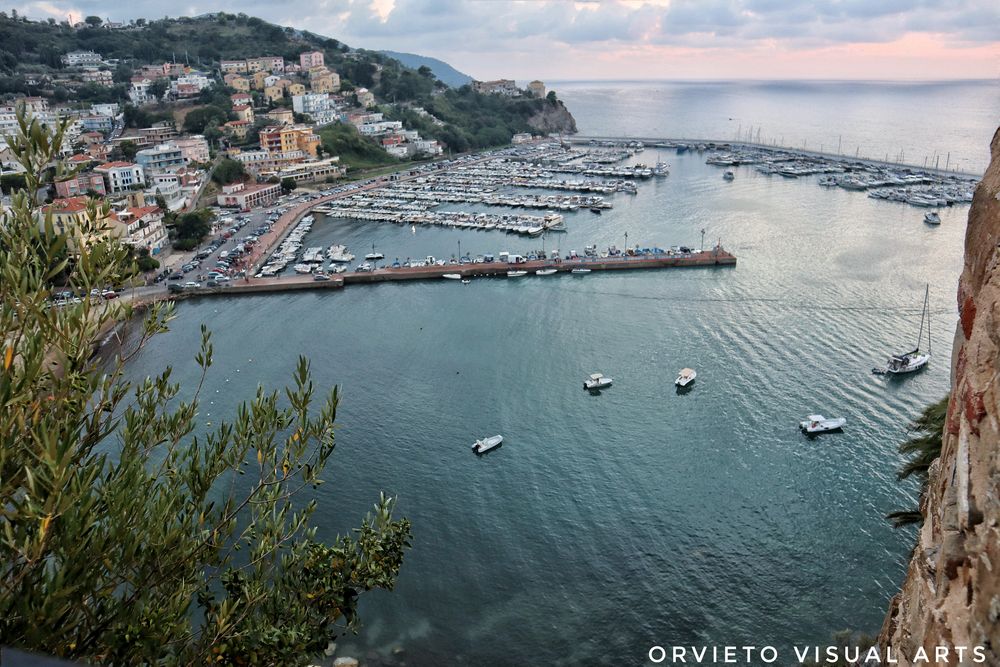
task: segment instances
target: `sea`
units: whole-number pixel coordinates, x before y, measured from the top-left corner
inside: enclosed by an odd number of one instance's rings
[[[194,359],[202,323],[212,330],[216,359],[202,390],[200,429],[213,429],[261,386],[279,388],[290,382],[298,355],[308,356],[318,388],[341,387],[336,450],[317,495],[319,537],[329,540],[352,529],[384,491],[397,499],[397,513],[413,521],[413,542],[394,590],[363,596],[361,629],[338,640],[335,654],[386,665],[643,665],[652,646],[774,645],[787,657],[793,645],[829,643],[841,629],[876,634],[904,574],[916,531],[891,527],[885,514],[917,506],[917,482],[897,480],[898,447],[921,408],[947,394],[967,206],[944,208],[938,228],[922,223],[923,210],[816,183],[816,177],[786,179],[739,167],[730,183],[698,153],[649,148],[631,161],[670,163],[670,177],[642,182],[636,195],[616,194],[610,211],[567,213],[567,232],[532,240],[496,233],[406,227],[320,217],[305,245],[346,244],[361,257],[373,243],[388,259],[490,252],[619,245],[722,245],[739,259],[734,267],[566,275],[351,286],[343,290],[195,300],[179,304],[171,329],[142,350],[128,368],[134,380],[172,366],[187,395],[194,393],[200,373]],[[903,155],[908,163],[948,154],[949,167],[981,172],[1000,113],[997,82],[553,82],[584,134],[731,139],[753,126],[753,138],[843,153]],[[917,345],[924,291],[929,287],[931,364],[917,375],[896,379],[871,374],[889,355]],[[797,422],[816,412],[848,418],[843,433],[806,438]],[[503,447],[481,458],[469,451],[474,439],[500,433]],[[615,385],[595,396],[581,387],[593,371],[613,377]],[[672,380],[684,366],[699,372],[693,390],[678,395]]]

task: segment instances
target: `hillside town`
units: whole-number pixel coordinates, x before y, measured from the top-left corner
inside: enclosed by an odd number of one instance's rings
[[[49,187],[35,194],[43,205],[38,219],[50,216],[56,228],[74,239],[70,246],[88,240],[70,232],[86,219],[90,198],[109,204],[109,211],[100,221],[106,232],[134,248],[143,268],[153,270],[172,248],[191,249],[219,230],[219,210],[229,208],[244,212],[269,205],[295,188],[321,188],[346,176],[350,166],[324,146],[323,128],[341,127],[386,156],[386,163],[436,158],[449,148],[399,119],[401,109],[435,128],[446,124],[419,105],[378,102],[370,89],[344,83],[339,73],[326,64],[323,50],[304,49],[294,61],[268,54],[195,65],[173,61],[131,66],[127,82],[116,80],[124,63],[91,50],[73,50],[59,55],[58,77],[34,82],[40,86],[69,92],[61,95],[7,95],[0,99],[0,172],[6,196],[22,171],[9,144],[23,122],[36,121],[51,128],[66,125],[61,164],[52,165]],[[546,86],[538,80],[521,89],[510,79],[472,83],[476,93],[506,97],[544,98]],[[95,91],[127,83],[125,99],[87,103]],[[184,231],[184,217],[200,216],[211,225],[188,225],[198,232]],[[506,136],[516,143],[532,138],[529,132]],[[128,27],[108,22],[101,29],[120,30]]]

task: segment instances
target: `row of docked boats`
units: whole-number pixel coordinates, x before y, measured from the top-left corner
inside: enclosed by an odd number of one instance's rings
[[[334,205],[327,206],[317,210],[329,217],[353,220],[389,223],[405,225],[426,225],[457,229],[464,229],[480,231],[498,231],[535,237],[540,236],[547,231],[560,231],[565,229],[565,221],[562,215],[555,212],[548,212],[543,216],[529,215],[436,211],[420,211],[377,208],[353,205],[349,202],[341,201]]]
[[[300,220],[262,267],[255,277],[272,277],[280,273],[290,264],[299,260],[299,253],[305,237],[311,230],[315,220],[313,215],[307,215]],[[296,264],[295,270],[299,273],[304,266],[304,262]]]

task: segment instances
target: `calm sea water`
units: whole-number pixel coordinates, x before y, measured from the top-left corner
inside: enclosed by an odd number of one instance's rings
[[[181,303],[172,329],[144,351],[130,370],[138,378],[172,363],[178,380],[193,388],[197,370],[192,358],[202,322],[215,332],[216,361],[206,387],[202,421],[217,423],[261,383],[274,388],[288,381],[299,353],[310,357],[318,385],[343,387],[338,446],[319,496],[322,538],[355,526],[382,489],[399,497],[398,510],[414,524],[414,544],[393,594],[373,594],[363,601],[364,629],[339,643],[339,655],[390,655],[400,647],[408,664],[530,665],[642,664],[651,644],[823,643],[843,627],[875,632],[901,579],[914,533],[893,530],[882,517],[891,510],[915,506],[916,486],[894,480],[908,420],[947,391],[966,208],[945,209],[938,229],[925,226],[919,209],[868,199],[864,193],[822,189],[811,179],[788,180],[739,169],[730,184],[700,156],[647,150],[639,159],[671,161],[671,177],[643,184],[636,196],[616,195],[613,209],[600,216],[584,211],[567,215],[568,233],[548,236],[547,246],[581,250],[586,243],[664,245],[719,240],[740,258],[737,267],[474,281],[467,286],[449,281],[350,287],[339,293],[299,293]],[[308,244],[346,243],[360,255],[374,242],[388,258],[473,252],[524,251],[541,244],[511,236],[319,219]],[[923,373],[896,382],[872,375],[869,368],[915,343],[925,283],[930,285],[934,360]],[[615,121],[693,134],[702,122],[695,107],[663,104],[663,116],[618,114]],[[591,103],[619,88],[560,88],[585,132],[612,127]],[[815,411],[849,418],[845,433],[808,440],[797,432],[797,421]],[[615,378],[614,387],[595,397],[580,389],[584,376],[596,370]],[[468,449],[475,438],[496,433],[506,436],[502,449],[478,459]],[[694,391],[677,396],[672,379],[686,365],[699,370]],[[978,159],[993,129],[985,124],[968,141],[966,160]],[[828,114],[828,94],[801,94],[818,116]],[[948,146],[952,122],[938,126],[942,147]],[[866,87],[859,108],[878,94]],[[804,106],[789,121],[810,116]]]
[[[656,136],[731,140],[738,137],[797,147],[893,160],[919,165],[925,164],[982,173],[989,161],[989,140],[1000,121],[1000,80],[932,82],[850,82],[772,81],[712,82],[549,82],[577,119],[580,133],[604,136]]]

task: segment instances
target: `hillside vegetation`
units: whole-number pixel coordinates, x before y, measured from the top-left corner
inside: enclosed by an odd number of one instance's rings
[[[192,18],[140,20],[125,28],[112,30],[98,25],[96,16],[87,19],[95,25],[77,28],[54,21],[32,21],[0,11],[0,96],[47,94],[58,102],[68,98],[88,102],[123,100],[133,69],[143,64],[171,61],[182,62],[204,70],[217,71],[219,60],[274,55],[297,62],[299,54],[308,50],[322,50],[327,65],[340,74],[344,92],[363,87],[371,89],[387,117],[404,120],[427,137],[440,140],[455,152],[507,144],[514,133],[532,131],[530,119],[546,112],[546,106],[563,107],[553,94],[548,100],[476,94],[467,84],[454,89],[438,79],[427,65],[414,70],[382,52],[352,49],[336,39],[280,26],[243,14],[219,13]],[[73,93],[47,83],[38,74],[60,75],[62,54],[76,50],[94,50],[107,59],[117,59],[113,89],[87,85]],[[329,146],[355,144],[353,137],[339,131],[327,132]],[[424,109],[444,124],[411,110],[415,107]],[[354,145],[360,159],[367,150]],[[374,164],[382,159],[370,154]],[[574,131],[569,125],[561,131]],[[29,79],[41,81],[30,85]]]

